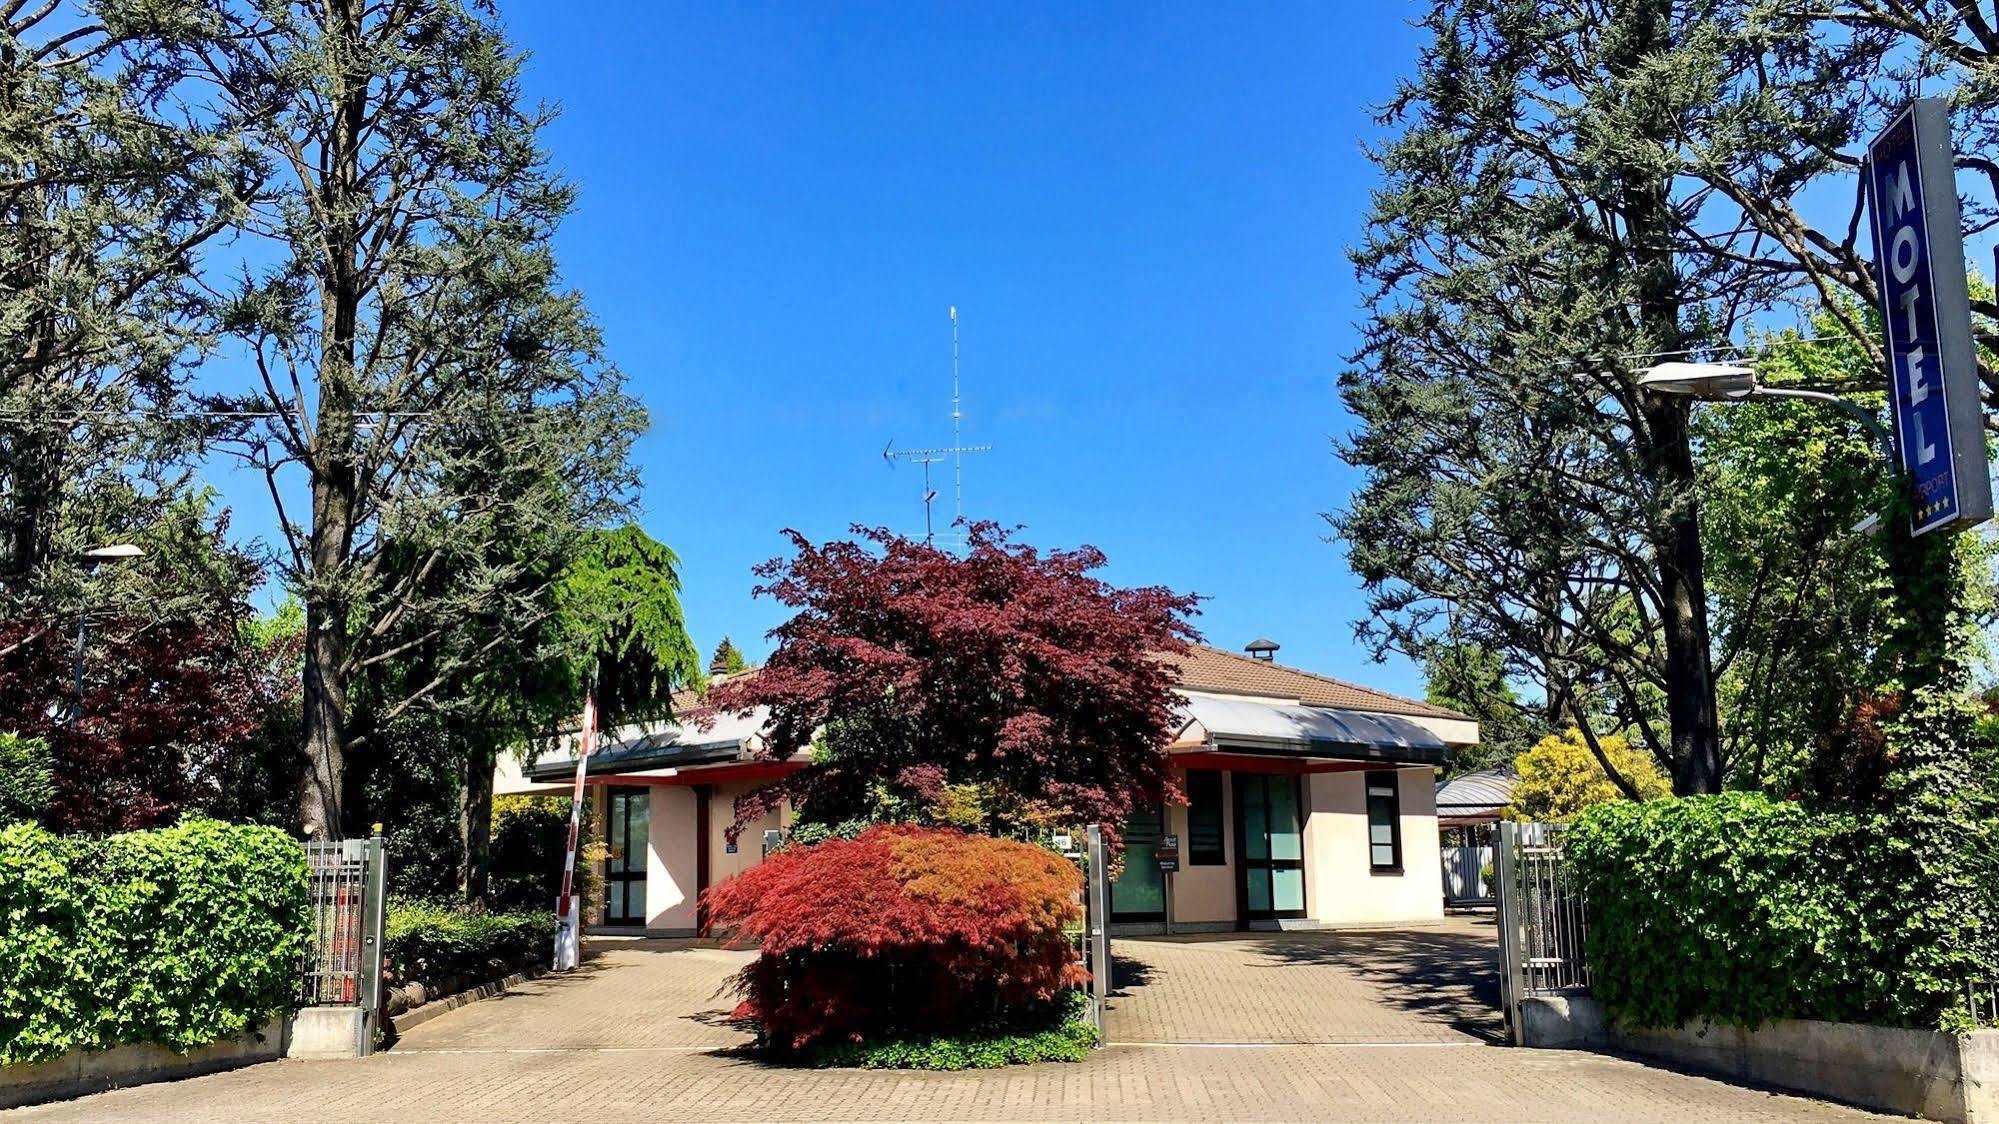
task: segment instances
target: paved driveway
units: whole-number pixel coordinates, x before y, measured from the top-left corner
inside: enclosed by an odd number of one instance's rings
[[[1453,917],[1441,925],[1397,929],[1126,938],[1114,940],[1114,990],[1106,1028],[1111,1041],[1158,1043],[1434,1044],[1501,1041],[1495,931],[1491,920]]]
[[[1494,1048],[1455,1024],[1453,989],[1394,968],[1386,935],[1274,941],[1253,956],[1223,940],[1128,948],[1153,974],[1116,1016],[1165,1035],[1195,1012],[1138,1005],[1146,987],[1171,1000],[1174,985],[1204,978],[1199,951],[1220,952],[1264,988],[1283,992],[1286,1027],[1321,1036],[1332,1026],[1375,1027],[1375,1021],[1311,1023],[1312,987],[1330,987],[1332,1009],[1351,1008],[1363,988],[1390,1006],[1383,1040],[1218,1046],[1183,1043],[1114,1046],[1084,1062],[957,1074],[793,1070],[765,1065],[739,1051],[747,1037],[725,1023],[728,1000],[717,992],[743,954],[673,942],[593,941],[585,969],[451,1012],[416,1028],[391,1052],[352,1061],[282,1061],[185,1081],[117,1091],[65,1103],[0,1113],[0,1121],[146,1120],[331,1122],[398,1120],[496,1121],[1007,1120],[1040,1119],[1161,1120],[1530,1120],[1781,1121],[1873,1119],[1849,1110],[1584,1053]],[[1341,978],[1323,974],[1358,949],[1362,959]],[[1258,967],[1294,955],[1305,971]]]

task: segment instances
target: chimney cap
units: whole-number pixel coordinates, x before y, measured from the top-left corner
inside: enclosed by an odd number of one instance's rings
[[[1265,638],[1258,638],[1246,645],[1244,650],[1253,658],[1265,661],[1273,661],[1275,652],[1281,647],[1275,641]]]

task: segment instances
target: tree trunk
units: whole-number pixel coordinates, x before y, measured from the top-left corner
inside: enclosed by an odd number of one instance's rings
[[[298,825],[308,840],[331,840],[342,833],[342,788],[346,758],[346,717],[348,713],[348,626],[345,601],[318,588],[306,591],[306,679],[302,701],[306,742],[306,785],[298,803]],[[348,538],[333,513],[341,509],[338,500],[322,495],[324,484],[314,484],[312,491],[312,537],[314,541],[314,570],[320,575],[320,540]]]
[[[1646,406],[1647,424],[1656,447],[1654,484],[1670,505],[1657,547],[1662,598],[1671,770],[1675,794],[1685,795],[1720,792],[1722,784],[1718,720],[1704,571],[1686,406],[1679,401],[1656,398]]]
[[[1688,406],[1682,401],[1641,391],[1647,462],[1659,514],[1652,536],[1659,574],[1672,777],[1676,795],[1719,792],[1722,784],[1717,710],[1694,465],[1690,441]],[[1636,283],[1639,323],[1649,350],[1674,351],[1682,346],[1680,292],[1673,250],[1670,181],[1641,158],[1621,169],[1627,252]],[[1636,74],[1656,55],[1670,48],[1671,0],[1636,0],[1628,11],[1627,58],[1614,68],[1620,75]],[[1676,141],[1674,122],[1656,117],[1644,121],[1650,132],[1628,143],[1671,147]]]
[[[367,105],[368,78],[359,68],[360,11],[351,0],[330,0],[325,35],[335,91],[329,100],[335,109],[327,134],[327,166],[321,186],[327,252],[320,277],[323,333],[319,361],[316,424],[309,461],[312,498],[309,575],[301,594],[307,611],[307,656],[304,683],[304,738],[310,768],[301,803],[301,826],[307,838],[333,838],[342,830],[341,801],[346,729],[350,613],[349,568],[359,501],[360,475],[356,462],[356,340],[362,285],[358,267],[360,190],[358,147]]]
[[[484,748],[475,746],[467,754],[460,828],[463,863],[462,886],[465,901],[468,906],[483,907],[488,904],[491,851],[491,834],[494,762]]]

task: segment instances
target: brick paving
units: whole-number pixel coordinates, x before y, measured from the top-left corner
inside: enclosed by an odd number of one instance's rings
[[[1112,1042],[1359,1043],[1460,1043],[1501,1040],[1495,929],[1490,918],[1452,917],[1439,925],[1394,929],[1121,938],[1114,941],[1114,990],[1106,1029]]]
[[[547,1120],[633,1121],[948,1120],[1292,1120],[1809,1121],[1877,1119],[1862,1112],[1586,1053],[1487,1046],[1477,983],[1456,983],[1445,961],[1481,935],[1456,926],[1435,932],[1280,935],[1258,940],[1122,941],[1130,966],[1113,1019],[1162,1037],[1099,1051],[1085,1062],[955,1074],[793,1070],[766,1065],[741,1052],[748,1036],[726,1023],[722,983],[746,955],[679,942],[593,941],[585,969],[451,1012],[415,1028],[392,1050],[364,1060],[276,1062],[191,1080],[141,1087],[0,1114],[3,1121],[158,1120],[214,1121]],[[1252,1010],[1231,993],[1245,983],[1265,992],[1275,1014],[1268,1026],[1243,1021]],[[1260,1044],[1216,1046],[1216,1026]],[[1195,1020],[1204,1009],[1220,1018],[1206,1030]],[[1435,963],[1421,970],[1397,965],[1411,957]]]

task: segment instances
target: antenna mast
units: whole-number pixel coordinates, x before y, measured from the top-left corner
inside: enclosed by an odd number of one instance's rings
[[[954,526],[964,518],[963,499],[963,454],[990,451],[991,445],[965,446],[962,440],[962,408],[957,310],[954,304],[948,310],[951,326],[951,365],[952,387],[951,407],[952,441],[949,447],[894,451],[891,441],[881,454],[892,468],[898,459],[922,465],[924,472],[923,497],[926,529],[925,544],[934,544],[935,534],[931,507],[938,495],[930,483],[930,467],[950,457],[954,466]]]
[[[954,457],[954,501],[955,521],[963,521],[963,452],[961,433],[962,412],[960,392],[958,322],[956,307],[952,304],[949,308],[952,342],[952,445]]]

